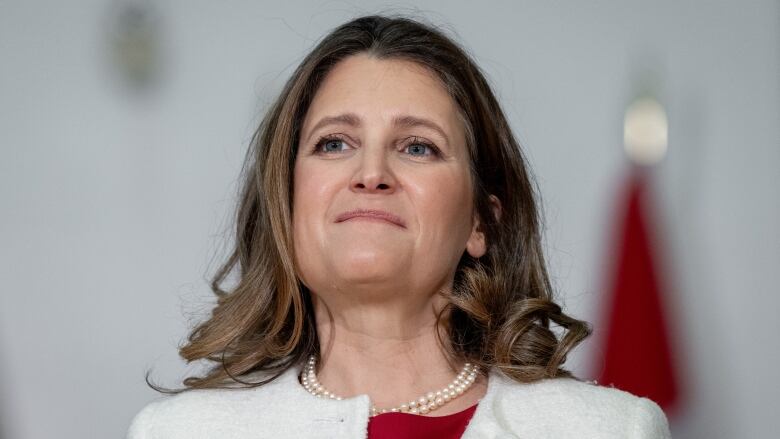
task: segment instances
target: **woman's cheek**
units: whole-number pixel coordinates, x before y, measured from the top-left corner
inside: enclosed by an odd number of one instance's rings
[[[471,196],[469,183],[467,178],[455,173],[447,173],[427,180],[419,186],[419,202],[415,203],[419,210],[418,215],[424,223],[423,228],[425,236],[420,237],[428,241],[430,246],[440,246],[442,242],[450,242],[454,245],[460,245],[460,241],[467,239],[471,229]]]

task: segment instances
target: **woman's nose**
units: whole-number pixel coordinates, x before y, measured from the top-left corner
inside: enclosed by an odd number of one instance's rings
[[[355,192],[366,193],[390,194],[396,190],[397,182],[388,161],[387,152],[384,148],[373,148],[364,146],[358,158],[359,162],[356,170],[350,183],[351,190]]]

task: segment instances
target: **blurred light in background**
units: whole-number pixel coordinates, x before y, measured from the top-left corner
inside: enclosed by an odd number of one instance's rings
[[[663,106],[651,97],[642,97],[633,102],[626,111],[624,121],[624,143],[625,149],[630,159],[637,164],[650,165],[659,162],[666,154],[668,142],[668,120]]]

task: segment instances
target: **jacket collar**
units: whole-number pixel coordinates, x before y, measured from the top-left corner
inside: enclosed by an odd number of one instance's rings
[[[309,424],[308,428],[336,432],[343,435],[338,437],[365,437],[369,418],[370,400],[367,393],[340,400],[313,397],[297,380],[304,366],[301,362],[287,369],[274,381],[260,387],[274,394],[275,404],[297,413],[298,419]],[[483,437],[484,433],[492,430],[497,395],[513,381],[495,368],[489,371],[486,394],[479,400],[477,408],[462,438],[465,439]]]

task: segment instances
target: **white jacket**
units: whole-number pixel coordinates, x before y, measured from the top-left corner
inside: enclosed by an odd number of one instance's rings
[[[317,398],[306,391],[297,380],[301,365],[289,369],[273,382],[253,389],[222,389],[194,390],[152,401],[134,417],[126,439],[308,439],[323,438],[366,439],[369,414],[369,396],[361,395],[342,400]],[[665,414],[653,401],[623,391],[566,378],[548,379],[529,384],[519,384],[494,369],[489,375],[487,389],[463,435],[462,439],[554,438],[558,439],[573,438],[658,439],[671,438]]]

